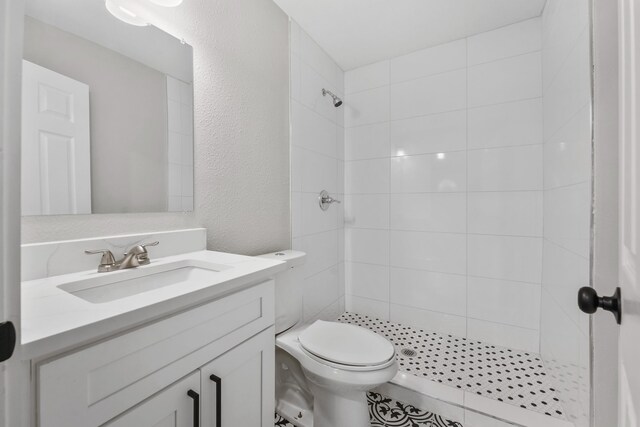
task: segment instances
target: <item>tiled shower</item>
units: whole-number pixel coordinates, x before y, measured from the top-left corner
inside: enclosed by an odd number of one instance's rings
[[[305,318],[335,318],[345,311],[425,330],[540,355],[560,397],[568,420],[580,426],[589,425],[588,319],[580,315],[574,300],[578,288],[589,284],[589,254],[591,206],[591,139],[589,22],[588,1],[549,0],[542,16],[345,72],[295,23],[291,24],[292,203],[293,247],[309,253],[304,288]],[[317,207],[317,195],[324,188],[343,203],[323,212]],[[344,107],[336,109],[320,92],[325,87],[344,99]]]
[[[542,96],[540,19],[536,19],[346,72],[346,146],[347,160],[345,168],[347,201],[346,214],[347,306],[350,311],[363,312],[396,322],[530,351],[538,351],[542,249]],[[377,153],[363,148],[372,132],[379,136]],[[377,271],[375,284],[368,277],[372,263]]]

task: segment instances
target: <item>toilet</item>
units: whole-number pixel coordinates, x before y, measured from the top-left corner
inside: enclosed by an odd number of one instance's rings
[[[366,427],[370,426],[366,392],[391,380],[398,371],[394,346],[383,337],[365,328],[348,324],[318,320],[308,324],[301,324],[302,314],[302,303],[301,288],[303,281],[302,268],[306,256],[303,252],[289,250],[262,256],[287,262],[289,268],[276,276],[275,292],[276,332],[276,411],[299,427]]]

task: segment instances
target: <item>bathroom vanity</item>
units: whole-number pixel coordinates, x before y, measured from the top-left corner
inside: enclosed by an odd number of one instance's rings
[[[47,427],[92,426],[265,426],[273,424],[274,364],[274,275],[285,268],[285,264],[276,260],[205,251],[206,233],[203,228],[163,233],[29,245],[23,245],[23,276],[29,279],[23,282],[22,293],[23,317],[22,344],[32,372],[33,426]],[[105,248],[121,254],[124,248],[155,240],[161,243],[149,249],[150,265],[107,273],[96,273],[97,259],[83,255],[84,249]]]

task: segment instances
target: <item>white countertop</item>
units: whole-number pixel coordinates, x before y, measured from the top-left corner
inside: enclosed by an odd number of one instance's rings
[[[22,282],[22,346],[24,359],[33,359],[61,352],[117,333],[236,291],[270,278],[286,268],[286,263],[276,260],[209,251],[199,251],[152,260],[151,264],[133,269],[100,274],[93,270],[54,276]],[[216,266],[223,265],[231,267],[217,272],[212,283],[183,283],[152,290],[112,301],[101,303],[91,303],[59,288],[63,284],[108,275],[130,276],[132,271],[137,270],[139,274],[149,268],[184,260],[194,260],[205,264],[210,262],[214,271]]]

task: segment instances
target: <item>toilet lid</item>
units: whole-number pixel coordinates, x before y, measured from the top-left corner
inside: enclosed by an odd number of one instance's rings
[[[303,331],[298,338],[300,345],[308,352],[328,361],[344,365],[357,366],[372,366],[384,364],[394,357],[395,351],[393,346],[388,340],[372,331],[362,327],[348,324],[318,320]]]

